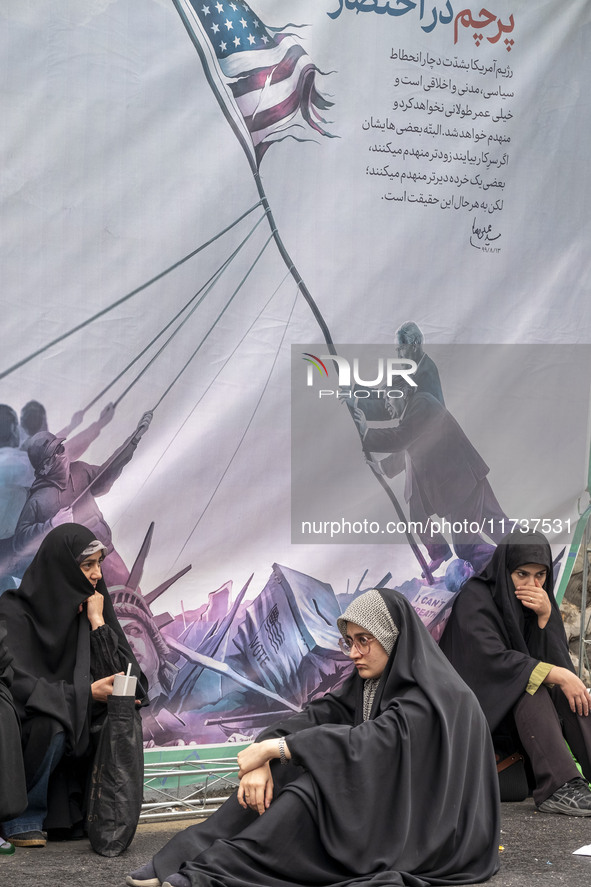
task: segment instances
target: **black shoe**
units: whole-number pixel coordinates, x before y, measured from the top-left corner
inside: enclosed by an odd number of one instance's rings
[[[49,841],[75,841],[84,839],[86,836],[81,825],[68,828],[52,828],[48,829],[47,836]]]
[[[574,816],[591,817],[591,791],[586,781],[582,777],[577,777],[564,784],[538,806],[538,811],[546,813],[559,813]]]
[[[10,835],[8,839],[15,847],[45,847],[46,843],[46,836],[42,831],[36,830]]]

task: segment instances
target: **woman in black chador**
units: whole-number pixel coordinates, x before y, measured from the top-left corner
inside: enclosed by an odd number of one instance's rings
[[[104,547],[87,528],[76,524],[63,524],[47,535],[23,577],[20,588],[5,592],[0,598],[0,620],[7,628],[6,644],[13,659],[12,695],[22,726],[22,743],[27,785],[27,809],[16,818],[2,823],[4,836],[17,846],[37,847],[45,845],[47,830],[56,837],[74,837],[82,833],[86,777],[91,763],[93,727],[98,728],[105,715],[107,698],[112,692],[114,674],[126,671],[129,662],[140,683],[144,679],[116,617],[100,569]]]
[[[357,597],[338,621],[344,650],[354,662],[353,673],[339,690],[309,704],[304,711],[270,728],[238,755],[241,781],[237,792],[205,822],[181,831],[146,865],[126,878],[130,887],[248,887],[291,887],[304,884],[320,887],[376,887],[466,884],[484,881],[496,872],[499,833],[498,784],[488,727],[475,698],[448,663],[406,599],[397,592],[380,588]]]
[[[10,691],[13,676],[12,659],[5,644],[6,632],[4,625],[0,622],[0,821],[20,813],[26,808],[27,798],[21,744],[20,726]],[[10,853],[14,852],[14,847],[0,838],[0,854]]]
[[[502,539],[485,571],[468,581],[455,600],[453,610],[441,640],[441,647],[459,673],[475,693],[484,711],[497,748],[504,752],[516,750],[502,747],[509,740],[519,743],[529,759],[535,780],[534,801],[542,812],[591,817],[591,791],[579,772],[564,740],[568,742],[587,780],[591,781],[591,698],[583,683],[574,673],[561,616],[554,597],[551,548],[541,533],[523,533],[518,530]]]

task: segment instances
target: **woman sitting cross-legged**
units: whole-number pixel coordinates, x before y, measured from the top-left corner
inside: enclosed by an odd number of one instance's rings
[[[396,591],[378,588],[358,596],[338,620],[343,648],[355,666],[341,689],[310,703],[303,711],[262,732],[256,742],[238,754],[240,788],[209,819],[178,834],[146,865],[126,878],[130,887],[247,887],[289,887],[306,884],[321,887],[470,884],[488,879],[497,869],[499,829],[498,783],[488,727],[474,696],[444,657],[405,598]]]

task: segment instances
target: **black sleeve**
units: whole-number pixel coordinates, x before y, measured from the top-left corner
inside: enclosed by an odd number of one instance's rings
[[[127,670],[128,660],[124,652],[119,649],[119,641],[116,633],[109,625],[105,624],[90,632],[91,646],[91,675],[93,681]]]

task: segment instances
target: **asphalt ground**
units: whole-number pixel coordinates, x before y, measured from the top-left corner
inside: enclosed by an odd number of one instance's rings
[[[502,808],[502,829],[500,837],[500,871],[487,883],[492,887],[542,887],[546,885],[566,885],[570,887],[589,887],[591,883],[591,857],[573,856],[573,851],[584,845],[591,845],[591,819],[537,813],[531,798],[521,803],[503,803]],[[13,856],[0,856],[0,887],[124,887],[126,874],[144,863],[177,831],[196,821],[185,821],[141,823],[131,847],[118,858],[104,858],[94,853],[87,840],[72,842],[49,842],[44,849],[18,848]]]

